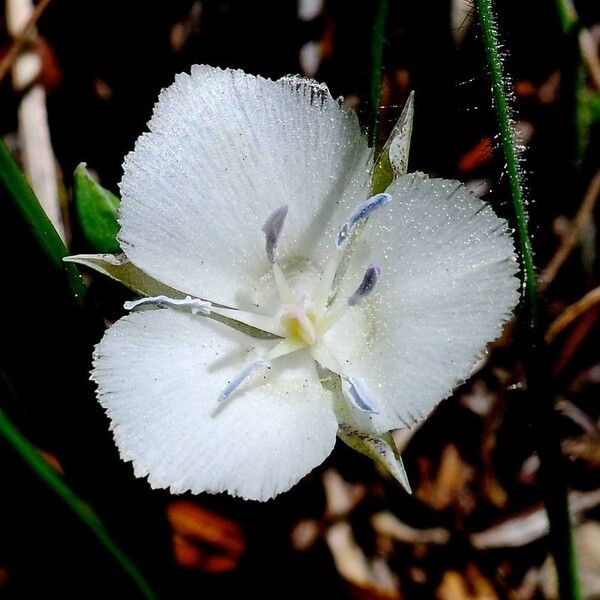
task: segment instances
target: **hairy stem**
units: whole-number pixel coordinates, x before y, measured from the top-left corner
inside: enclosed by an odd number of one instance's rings
[[[513,208],[517,229],[517,236],[524,274],[524,283],[528,309],[529,327],[537,329],[538,319],[538,292],[533,253],[529,235],[527,215],[524,202],[523,185],[519,161],[519,156],[515,139],[506,83],[502,61],[498,48],[498,37],[490,0],[476,0],[480,24],[483,34],[488,66],[492,83],[494,103],[499,126],[506,171],[509,179]]]
[[[530,403],[531,419],[535,427],[538,449],[541,461],[540,478],[550,525],[550,546],[556,565],[561,600],[576,600],[580,598],[571,534],[566,485],[563,470],[562,455],[548,373],[546,354],[539,321],[538,286],[525,206],[522,176],[514,133],[505,74],[500,52],[496,24],[491,0],[476,0],[477,13],[484,41],[486,57],[492,85],[494,104],[499,127],[505,166],[510,186],[519,249],[523,271],[525,322],[524,335],[527,345],[525,364]]]

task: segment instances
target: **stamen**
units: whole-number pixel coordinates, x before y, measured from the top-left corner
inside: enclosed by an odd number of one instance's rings
[[[163,295],[159,296],[142,298],[134,301],[128,301],[124,303],[124,308],[131,311],[142,307],[151,306],[159,308],[188,308],[193,315],[200,313],[204,315],[210,315],[212,306],[210,302],[187,296],[183,299],[173,299]]]
[[[301,349],[305,348],[307,346],[301,341],[288,339],[284,339],[277,344],[267,353],[266,358],[267,361],[271,361],[277,358],[284,356]]]
[[[288,205],[283,205],[273,212],[266,221],[261,230],[265,233],[265,247],[267,256],[270,263],[274,263],[276,260],[277,243],[283,227],[288,211]]]
[[[321,317],[326,311],[334,278],[337,271],[341,256],[340,252],[337,250],[327,263],[322,273],[314,293],[314,303],[317,319]]]
[[[349,218],[340,229],[337,236],[336,243],[338,248],[344,244],[357,224],[364,221],[376,210],[386,205],[392,200],[392,195],[385,193],[381,193],[373,196],[362,203],[352,212]]]
[[[338,360],[328,347],[323,340],[320,340],[310,348],[310,353],[314,360],[318,362],[323,367],[338,374],[343,370]]]
[[[317,332],[322,335],[337,323],[346,313],[349,309],[349,305],[345,303],[340,303],[331,307],[330,307],[323,317],[317,322]]]
[[[371,265],[366,270],[365,274],[361,283],[355,292],[347,300],[349,306],[356,306],[372,291],[379,280],[381,272],[379,267],[375,265]]]
[[[346,395],[354,406],[361,411],[372,414],[378,414],[376,403],[364,379],[350,375],[342,374],[342,378],[348,383],[348,387],[345,391]]]
[[[337,323],[346,313],[351,308],[359,305],[366,296],[373,290],[379,279],[380,275],[380,268],[375,265],[371,265],[367,269],[361,283],[355,292],[348,298],[346,303],[340,303],[330,307],[321,319],[317,323],[317,329],[318,333],[323,334]]]
[[[224,389],[218,397],[218,401],[222,402],[228,399],[236,390],[253,372],[262,367],[267,367],[270,363],[263,358],[258,358],[245,366],[231,381]]]
[[[292,290],[281,268],[277,262],[274,262],[272,266],[274,276],[280,299],[285,304],[294,304],[298,303],[298,299]]]
[[[279,320],[272,316],[229,308],[213,306],[211,313],[222,316],[266,333],[281,337],[285,337],[285,333]]]

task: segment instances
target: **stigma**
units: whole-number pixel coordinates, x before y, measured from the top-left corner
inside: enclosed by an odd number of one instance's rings
[[[317,325],[314,311],[311,306],[307,306],[306,300],[299,304],[293,305],[284,305],[280,320],[282,326],[287,338],[295,341],[299,341],[308,346],[314,345],[317,340]]]

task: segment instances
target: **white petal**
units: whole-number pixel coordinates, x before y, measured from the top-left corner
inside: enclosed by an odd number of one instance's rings
[[[379,414],[368,416],[379,431],[411,425],[429,413],[438,402],[449,395],[454,387],[466,379],[488,343],[498,337],[518,300],[517,264],[514,259],[514,246],[506,222],[495,215],[492,209],[455,181],[428,178],[420,173],[399,178],[388,189],[394,200],[370,220],[359,243],[340,296],[350,295],[368,264],[375,263],[381,267],[381,275],[377,286],[363,304],[349,311],[326,336],[326,342],[348,372],[365,379],[379,407]]]
[[[157,279],[191,295],[247,310],[255,307],[240,304],[240,298],[269,269],[262,226],[274,210],[287,203],[290,210],[277,248],[283,263],[294,258],[321,260],[333,245],[333,235],[350,209],[368,196],[371,154],[354,113],[331,98],[326,87],[313,81],[290,77],[275,82],[238,71],[195,66],[190,74],[178,75],[174,84],[162,92],[149,125],[150,132],[141,136],[124,163],[119,241],[130,260]]]
[[[152,487],[169,487],[174,494],[190,490],[195,493],[224,491],[250,499],[266,500],[289,488],[327,457],[334,446],[337,427],[330,396],[319,383],[313,361],[302,352],[277,359],[270,369],[261,370],[241,385],[227,402],[219,404],[218,395],[244,365],[266,352],[272,343],[252,339],[207,318],[166,310],[131,313],[110,328],[96,349],[93,378],[98,384],[98,397],[112,421],[112,429],[123,460],[133,461],[136,476],[147,476]]]

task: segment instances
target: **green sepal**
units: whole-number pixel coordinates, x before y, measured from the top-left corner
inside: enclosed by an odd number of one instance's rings
[[[340,424],[338,432],[338,437],[350,447],[368,457],[386,469],[404,488],[410,495],[412,491],[402,460],[394,443],[390,431],[383,434],[376,434],[364,432],[357,429],[348,424]]]
[[[321,382],[324,388],[330,391],[333,396],[333,406],[338,422],[338,438],[351,448],[366,456],[381,466],[393,476],[404,488],[410,494],[412,490],[399,452],[390,432],[380,433],[373,428],[366,427],[367,419],[362,424],[357,421],[355,409],[351,408],[343,393],[341,376],[327,369],[320,367],[319,369]]]
[[[187,294],[158,281],[137,267],[123,254],[83,254],[64,257],[64,261],[86,266],[121,283],[141,296],[158,296],[163,295],[173,299],[181,299],[186,298]],[[248,325],[234,319],[215,314],[211,314],[210,318],[253,337],[261,339],[280,339],[276,335]]]
[[[129,261],[125,254],[82,254],[65,257],[64,261],[83,265],[112,278],[118,281],[130,289],[143,296],[152,296],[165,295],[174,299],[186,298],[186,294],[168,286],[154,279]]]
[[[397,177],[404,175],[408,172],[408,163],[414,116],[414,92],[411,92],[399,119],[394,127],[375,164],[371,181],[371,194],[383,193]]]

